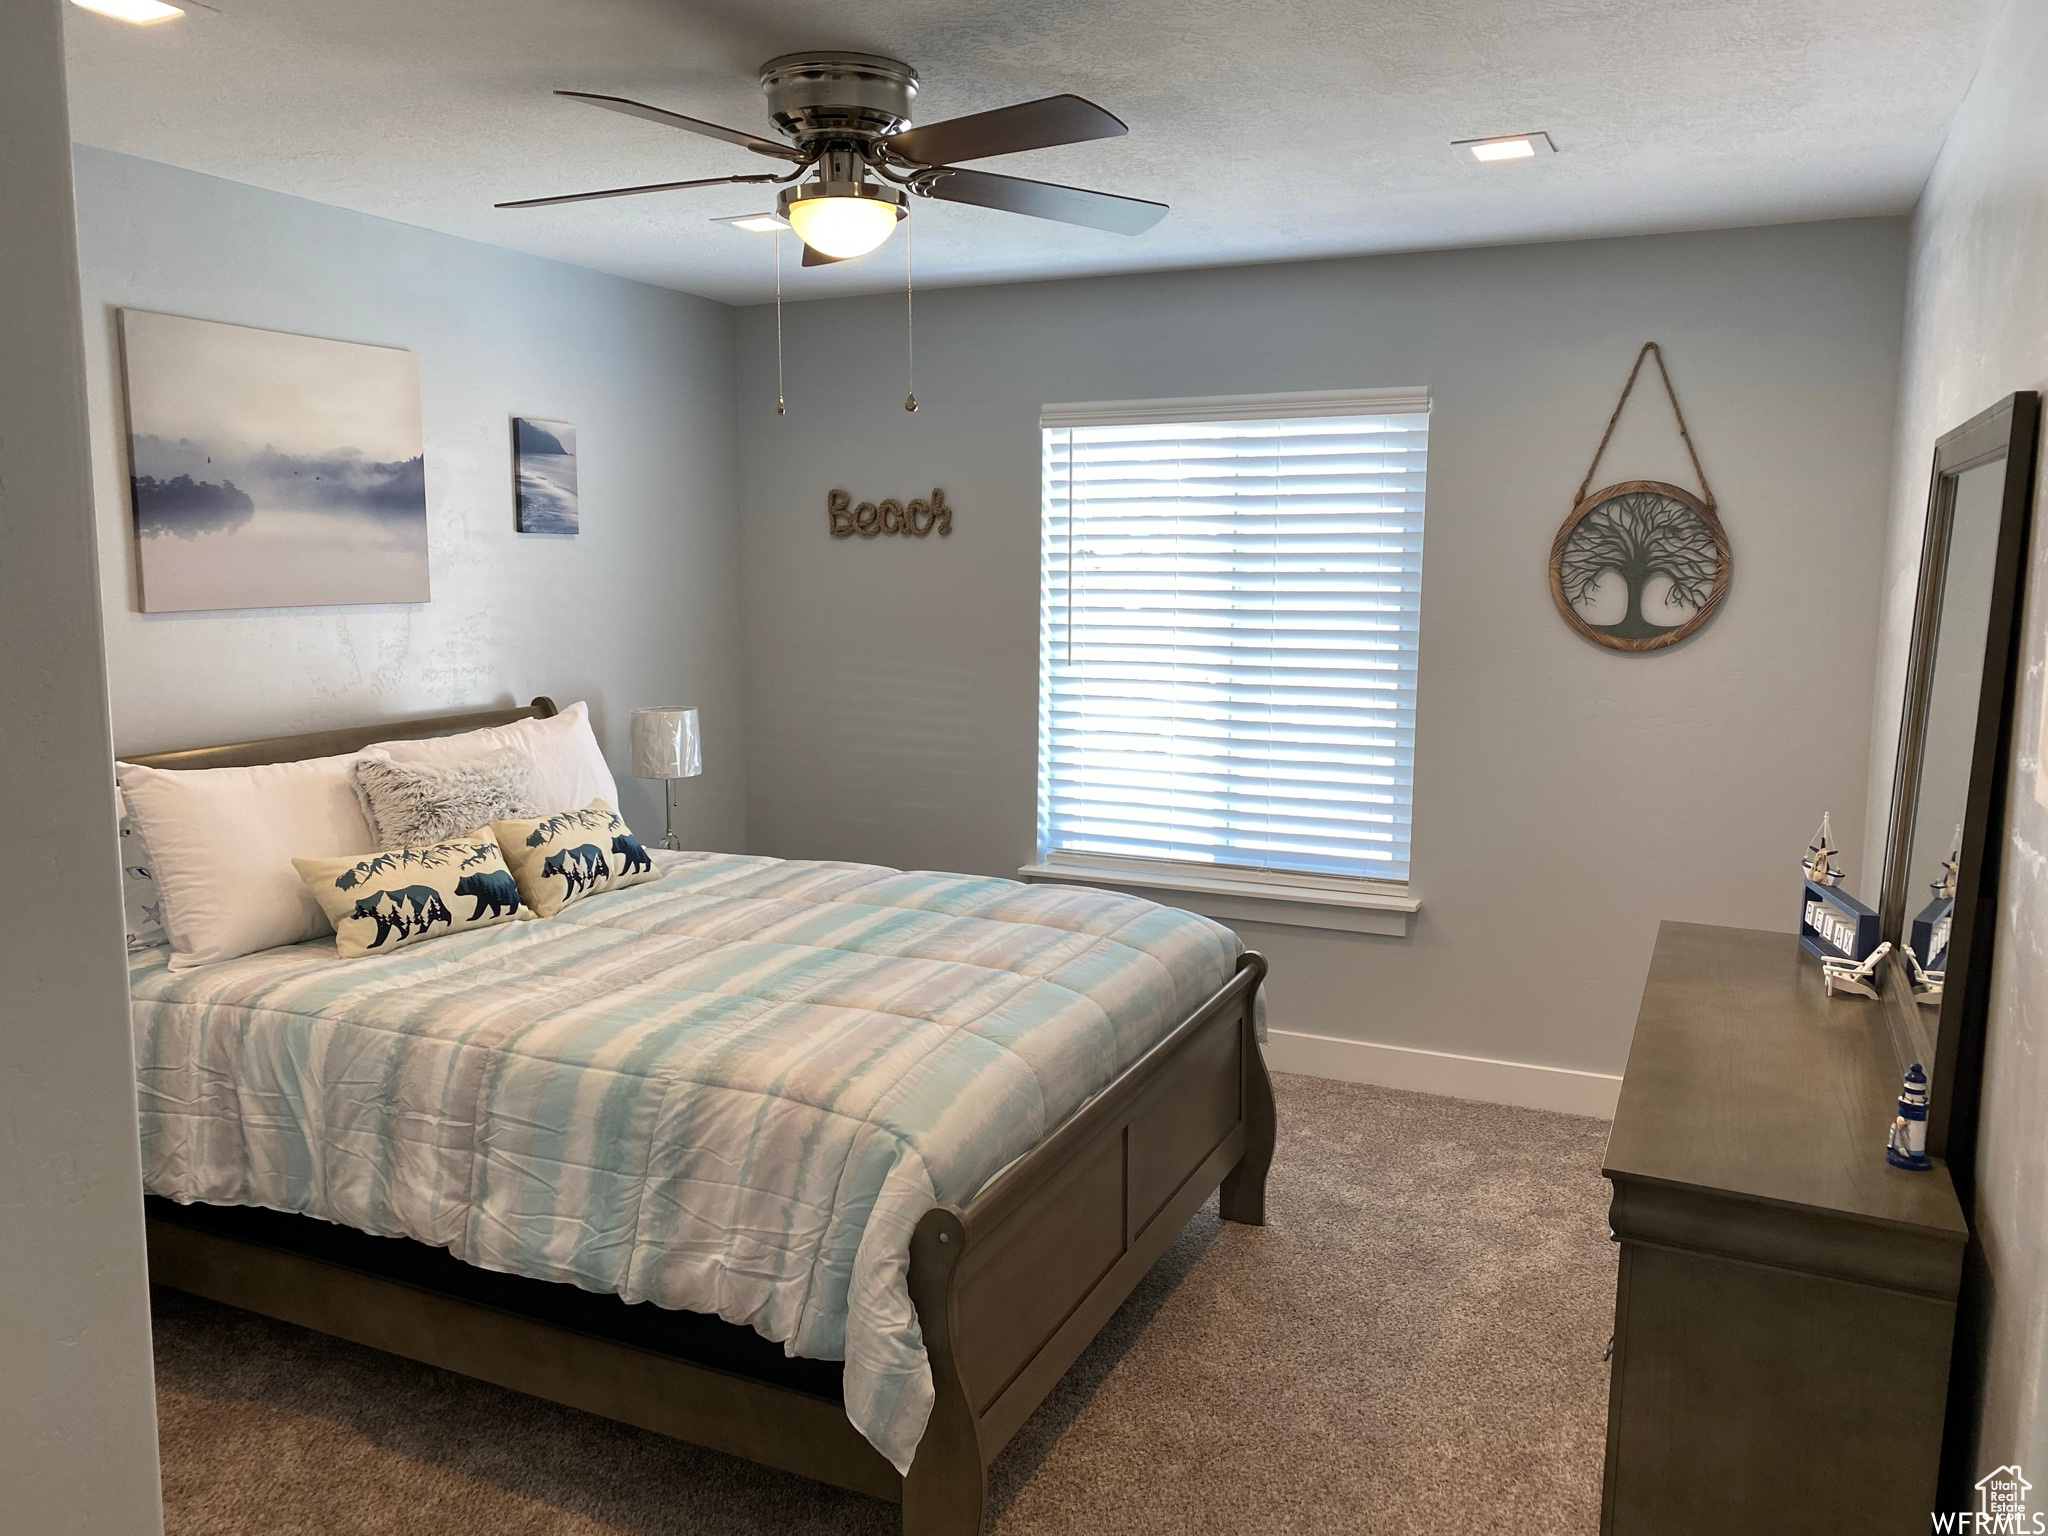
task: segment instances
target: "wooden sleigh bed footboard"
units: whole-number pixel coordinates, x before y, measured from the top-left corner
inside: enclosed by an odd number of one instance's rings
[[[963,1206],[935,1207],[913,1234],[909,1282],[934,1374],[936,1405],[908,1476],[900,1476],[847,1422],[832,1367],[763,1357],[758,1338],[711,1318],[679,1317],[545,1282],[470,1270],[444,1253],[399,1239],[371,1238],[306,1218],[246,1212],[260,1227],[151,1199],[148,1237],[152,1281],[902,1504],[905,1536],[973,1536],[985,1521],[987,1468],[1214,1190],[1226,1220],[1260,1225],[1275,1136],[1275,1107],[1253,1020],[1265,960],[1247,951],[1231,980],[1145,1057]]]
[[[1211,1194],[1220,1187],[1224,1219],[1263,1225],[1265,1182],[1276,1139],[1275,1107],[1254,1024],[1257,990],[1267,968],[1262,955],[1246,952],[1232,981],[1090,1104],[961,1207],[938,1205],[921,1220],[912,1241],[910,1285],[934,1374],[936,1405],[902,1490],[904,1536],[958,1536],[983,1527],[987,1468]]]

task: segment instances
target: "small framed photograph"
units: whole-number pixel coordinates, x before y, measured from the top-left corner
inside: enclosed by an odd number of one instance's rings
[[[513,426],[516,486],[517,531],[524,534],[576,535],[580,527],[575,427],[570,423],[547,419],[514,417]]]

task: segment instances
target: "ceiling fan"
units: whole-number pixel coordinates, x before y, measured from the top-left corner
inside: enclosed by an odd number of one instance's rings
[[[919,127],[911,126],[911,102],[920,84],[916,70],[901,61],[859,52],[814,51],[780,56],[763,65],[758,76],[775,126],[788,143],[715,124],[626,98],[560,89],[556,94],[730,143],[796,166],[789,174],[746,174],[624,187],[499,203],[498,208],[522,208],[729,184],[779,184],[778,210],[803,242],[805,267],[861,256],[881,245],[908,212],[909,195],[980,206],[1131,235],[1148,230],[1170,211],[1164,204],[960,167],[950,163],[1123,135],[1127,125],[1100,106],[1066,93]]]

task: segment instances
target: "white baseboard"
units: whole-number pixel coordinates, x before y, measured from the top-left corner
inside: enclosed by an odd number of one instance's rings
[[[1612,1119],[1621,1083],[1620,1076],[1484,1058],[1272,1029],[1264,1052],[1272,1070],[1502,1104]]]

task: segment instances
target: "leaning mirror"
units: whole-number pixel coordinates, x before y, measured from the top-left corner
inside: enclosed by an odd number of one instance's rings
[[[1924,1063],[1931,1076],[1928,1150],[1959,1172],[1973,1142],[2011,719],[2017,673],[2021,589],[2039,419],[2039,396],[2016,394],[1940,439],[1932,471],[1903,703],[1880,904],[1880,937],[1893,946],[1880,969],[1882,998],[1901,1066]]]

